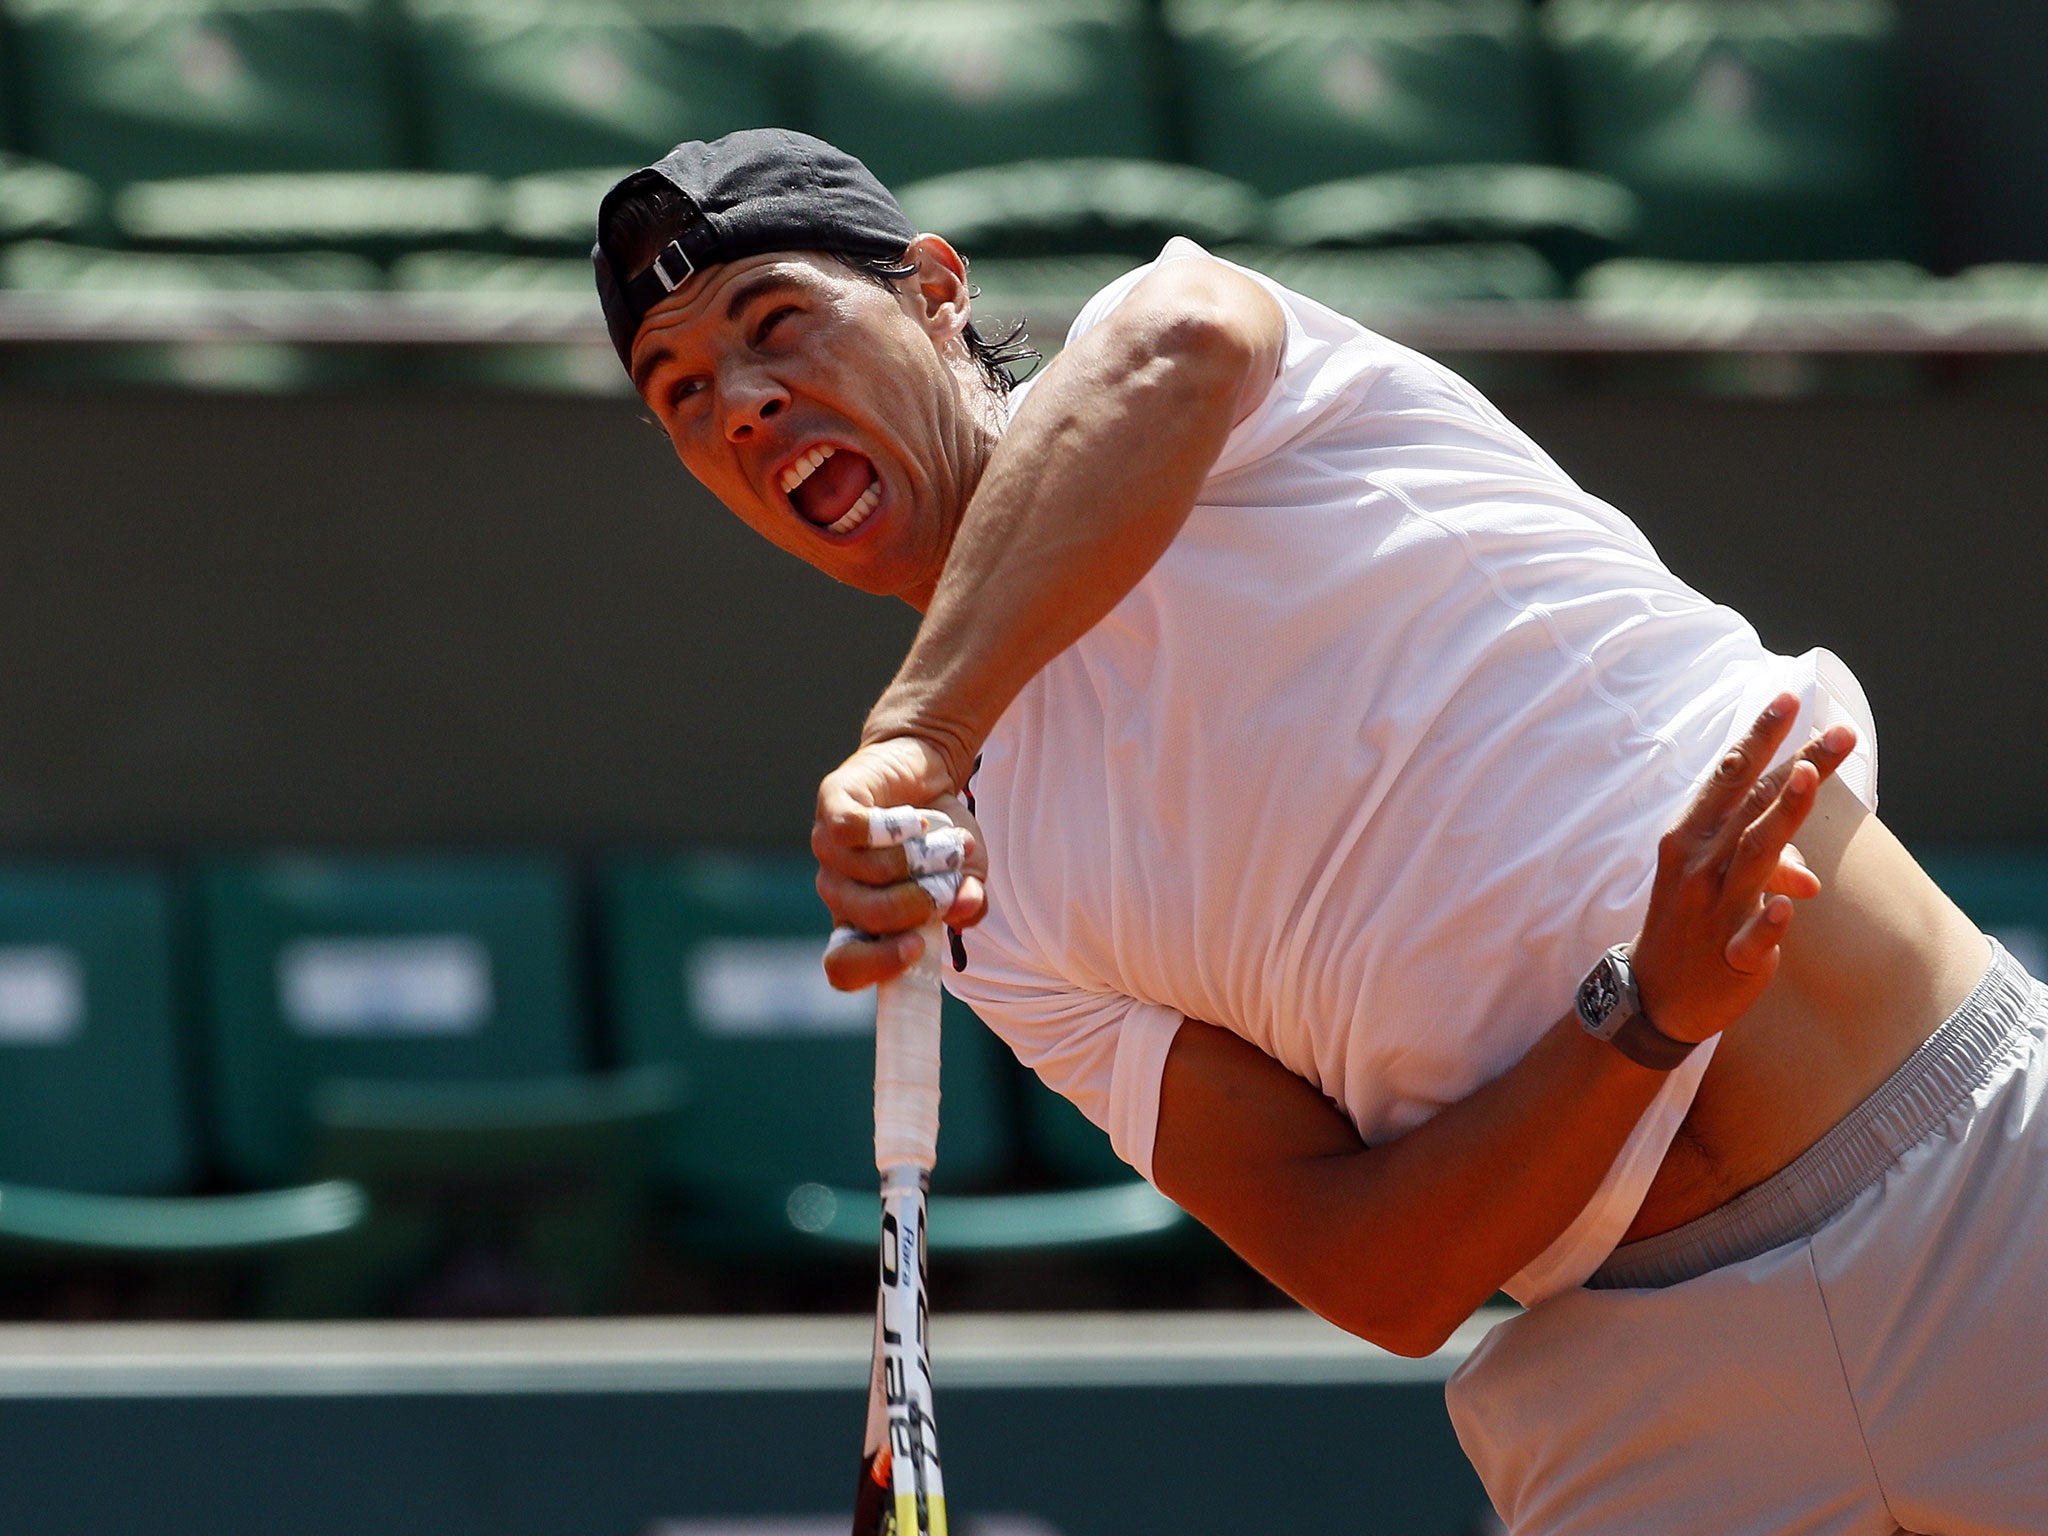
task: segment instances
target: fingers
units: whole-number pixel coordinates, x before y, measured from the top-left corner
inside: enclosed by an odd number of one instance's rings
[[[1732,895],[1749,896],[1762,891],[1769,878],[1780,869],[1783,853],[1812,808],[1820,775],[1812,763],[1801,758],[1790,765],[1780,788],[1746,826],[1727,835],[1733,840],[1724,884]]]
[[[1785,765],[1755,783],[1717,841],[1734,840],[1724,883],[1724,899],[1746,915],[1725,948],[1724,957],[1731,970],[1763,980],[1774,974],[1795,901],[1817,895],[1822,886],[1790,841],[1813,808],[1820,783],[1840,766],[1854,746],[1854,731],[1837,725],[1822,733]]]
[[[1728,864],[1728,882],[1737,891],[1760,891],[1779,869],[1781,856],[1813,807],[1820,783],[1835,772],[1853,749],[1856,734],[1849,727],[1837,725],[1820,734],[1787,763],[1757,781],[1715,841]]]
[[[937,916],[931,896],[917,883],[906,880],[884,885],[871,885],[847,879],[831,868],[821,867],[815,881],[818,894],[832,914],[835,924],[850,927],[872,935],[889,935],[923,926]]]
[[[811,851],[822,867],[829,868],[849,879],[872,885],[883,885],[908,879],[910,875],[907,855],[901,846],[870,848],[863,843],[851,846],[842,843],[833,827],[821,820],[814,823],[811,840]]]
[[[839,927],[861,930],[858,937],[836,939],[825,960],[828,978],[836,988],[857,989],[901,973],[922,949],[915,931],[938,916],[958,929],[978,923],[986,913],[988,860],[977,824],[953,789],[942,753],[918,738],[894,737],[868,742],[820,784],[811,838],[812,853],[818,862],[817,890]],[[869,847],[873,810],[906,805],[943,811],[965,835],[958,855],[922,867],[905,846]],[[941,867],[959,872],[947,911],[934,912],[935,898],[916,879]]]
[[[869,823],[867,813],[871,808],[904,805],[931,806],[955,789],[938,749],[915,737],[895,737],[865,744],[820,783],[815,819],[833,845],[849,849],[866,847]]]
[[[905,883],[914,878],[909,859],[902,846],[878,849],[839,847],[820,828],[814,826],[812,848],[822,871],[836,877],[834,889],[841,889],[840,883],[879,888]],[[968,830],[960,891],[946,917],[958,927],[977,920],[985,903],[983,882],[988,860],[973,832]],[[833,899],[821,882],[820,895],[833,907]],[[834,907],[835,916],[845,922],[857,922]]]
[[[943,917],[947,924],[956,929],[966,929],[980,922],[987,912],[987,896],[985,883],[978,876],[964,875],[954,902]]]
[[[1815,769],[1818,782],[1831,777],[1853,750],[1856,738],[1851,727],[1836,725],[1817,735],[1795,755],[1761,778],[1753,785],[1740,810],[1724,824],[1723,834],[1752,822],[1765,813],[1782,792],[1798,764],[1807,763]]]
[[[1749,731],[1727,751],[1679,824],[1677,831],[1701,842],[1709,839],[1721,828],[1744,794],[1749,791],[1783,742],[1798,712],[1797,696],[1783,692],[1773,699],[1752,725]]]
[[[1659,847],[1657,874],[1635,953],[1639,983],[1660,1027],[1677,1039],[1701,1040],[1722,1030],[1751,1007],[1776,971],[1796,901],[1819,894],[1821,883],[1791,841],[1814,807],[1820,787],[1854,749],[1856,733],[1844,726],[1831,727],[1767,774],[1762,767],[1783,748],[1798,707],[1794,696],[1781,693],[1725,758]]]
[[[1763,889],[1766,894],[1784,895],[1795,900],[1803,900],[1819,894],[1823,884],[1805,863],[1796,846],[1788,844],[1781,852],[1776,866],[1764,882]]]
[[[1746,976],[1766,980],[1775,972],[1781,951],[1781,944],[1791,922],[1793,907],[1791,898],[1781,895],[1767,895],[1757,906],[1726,946],[1724,957],[1730,968]]]
[[[920,934],[913,930],[876,938],[855,937],[835,940],[825,953],[824,968],[829,983],[838,990],[857,991],[893,978],[909,968],[922,954],[923,942]]]
[[[952,927],[963,929],[978,923],[987,912],[986,878],[990,867],[985,841],[981,834],[978,821],[959,796],[945,795],[935,801],[935,807],[946,812],[956,825],[967,831],[967,843],[959,890],[951,909],[943,916]]]

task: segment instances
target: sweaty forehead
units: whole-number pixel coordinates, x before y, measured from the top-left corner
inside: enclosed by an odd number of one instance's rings
[[[633,372],[636,384],[641,384],[666,353],[688,338],[703,335],[715,346],[723,330],[757,298],[770,293],[819,289],[834,281],[831,258],[808,252],[779,252],[747,257],[710,267],[692,276],[647,313],[635,338]]]

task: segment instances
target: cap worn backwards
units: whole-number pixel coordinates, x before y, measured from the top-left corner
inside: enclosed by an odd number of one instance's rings
[[[885,259],[899,257],[918,233],[893,196],[859,160],[814,137],[781,128],[738,131],[711,142],[684,142],[657,163],[623,179],[606,194],[598,214],[599,239],[592,252],[598,290],[612,341],[629,372],[632,344],[647,313],[694,272],[714,264],[777,250],[818,250]],[[683,198],[682,227],[645,272],[627,275],[603,236],[616,201],[654,186],[669,188]]]

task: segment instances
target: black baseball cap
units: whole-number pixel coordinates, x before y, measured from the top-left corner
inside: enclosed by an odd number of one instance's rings
[[[749,129],[711,141],[686,141],[653,165],[619,181],[601,201],[593,257],[598,291],[612,341],[629,372],[632,344],[646,313],[695,272],[716,263],[777,250],[818,250],[885,259],[899,258],[918,233],[892,194],[858,159],[814,137],[786,129]],[[651,185],[669,188],[684,199],[683,226],[643,273],[626,277],[605,244],[604,233],[614,203]]]

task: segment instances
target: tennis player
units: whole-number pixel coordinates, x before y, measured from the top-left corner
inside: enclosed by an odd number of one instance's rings
[[[1500,1287],[1528,1305],[1475,1350],[1449,1389],[1461,1439],[1515,1533],[2048,1532],[2048,1145],[2042,1130],[2048,996],[1944,897],[1875,816],[1876,743],[1862,692],[1833,656],[1776,656],[1739,615],[1686,587],[1624,516],[1592,497],[1454,373],[1185,240],[1096,295],[1042,375],[1010,388],[1004,345],[975,330],[963,258],[912,225],[860,163],[811,138],[762,130],[682,147],[606,196],[594,260],[618,353],[690,471],[763,536],[841,581],[915,605],[924,621],[855,754],[821,785],[813,843],[833,916],[880,938],[834,951],[834,983],[862,987],[904,966],[932,909],[895,854],[864,849],[866,806],[978,799],[978,861],[947,916],[968,933],[954,987],[1038,1074],[1106,1128],[1121,1155],[1308,1307],[1393,1351],[1426,1354]]]

